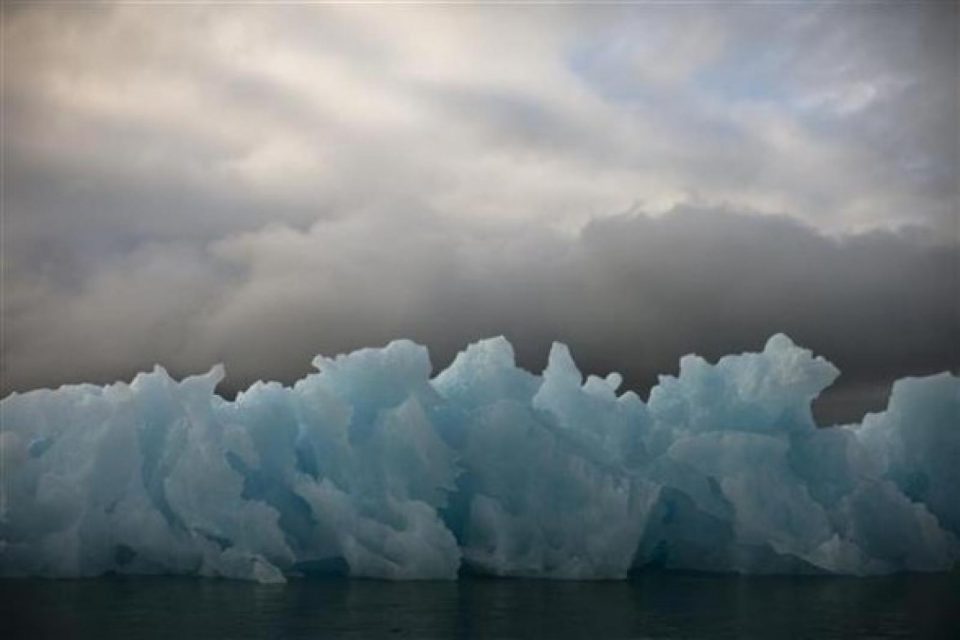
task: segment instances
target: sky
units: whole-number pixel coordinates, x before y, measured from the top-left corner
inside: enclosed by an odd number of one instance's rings
[[[759,347],[780,330],[839,365],[844,375],[816,408],[822,422],[846,421],[882,407],[892,379],[960,368],[960,304],[958,3],[934,1],[602,4],[162,3],[3,3],[2,392],[126,378],[159,362],[178,376],[226,363],[226,395],[260,378],[290,381],[307,372],[314,353],[330,355],[406,336],[429,346],[437,370],[470,341],[502,333],[513,341],[521,364],[538,370],[552,340],[566,341],[586,372],[620,371],[642,396],[659,374],[676,373],[678,356],[694,351],[709,358]]]

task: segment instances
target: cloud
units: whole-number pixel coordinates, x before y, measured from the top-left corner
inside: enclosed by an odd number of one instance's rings
[[[409,335],[447,359],[469,339],[506,332],[527,364],[538,364],[550,339],[567,339],[588,368],[624,370],[641,387],[690,349],[713,355],[759,345],[768,334],[784,330],[839,362],[851,397],[866,398],[893,376],[956,365],[957,78],[956,5],[910,2],[906,5],[698,7],[673,6],[543,7],[20,6],[6,11],[4,25],[4,391],[81,379],[108,380],[161,361],[182,372],[225,359],[234,387],[257,375],[286,378],[301,374],[313,352],[331,353]]]
[[[278,220],[305,227],[317,219],[377,208],[390,216],[399,198],[459,219],[527,220],[570,229],[638,202],[661,212],[690,201],[793,215],[832,231],[924,223],[946,230],[953,224],[956,193],[957,42],[945,7],[819,7],[808,10],[777,6],[693,12],[684,7],[608,7],[587,13],[575,7],[233,7],[40,6],[13,11],[4,25],[7,183],[6,218],[13,233],[71,244],[79,236],[131,233],[142,239],[212,237]]]
[[[6,381],[15,388],[68,380],[105,379],[158,360],[178,371],[195,371],[225,360],[233,389],[262,376],[290,380],[305,371],[313,353],[330,354],[408,336],[429,346],[440,367],[471,340],[503,333],[517,345],[521,363],[537,369],[552,339],[566,341],[591,372],[622,371],[631,385],[641,389],[653,383],[657,374],[674,372],[679,355],[693,351],[714,358],[728,351],[754,348],[772,334],[782,330],[835,361],[843,372],[841,391],[859,397],[905,373],[928,373],[960,366],[957,335],[960,250],[923,232],[874,232],[833,238],[786,217],[740,213],[727,210],[683,208],[655,217],[633,212],[592,222],[574,237],[525,225],[506,233],[479,228],[468,232],[437,215],[408,213],[387,224],[376,216],[319,222],[305,231],[278,224],[224,238],[195,251],[167,244],[144,248],[122,264],[106,266],[77,290],[59,289],[49,283],[15,285],[9,311]],[[845,416],[871,405],[862,399],[836,413]]]

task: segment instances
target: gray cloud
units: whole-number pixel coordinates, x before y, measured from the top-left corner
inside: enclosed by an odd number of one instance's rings
[[[875,405],[891,377],[957,366],[957,7],[954,2],[874,5],[534,7],[248,7],[40,5],[7,10],[4,23],[3,391],[70,381],[114,379],[160,361],[182,372],[225,360],[234,387],[260,376],[289,379],[303,372],[313,352],[332,353],[408,335],[432,346],[439,365],[470,340],[503,332],[513,339],[525,364],[537,366],[550,340],[568,340],[588,369],[620,369],[640,388],[692,349],[709,356],[758,346],[770,332],[785,331],[833,359],[847,372],[826,413],[841,416]]]
[[[316,219],[375,209],[392,216],[399,198],[459,219],[528,220],[569,229],[637,202],[660,212],[689,201],[795,215],[831,231],[925,223],[948,231],[956,218],[957,53],[955,4],[909,3],[903,6],[742,7],[736,10],[675,7],[608,7],[589,13],[575,7],[317,7],[255,8],[45,6],[15,10],[5,24],[5,147],[10,189],[4,204],[10,232],[72,244],[78,234],[130,234],[145,240],[201,235],[208,238],[278,220],[307,226]]]
[[[224,360],[234,389],[261,377],[290,380],[306,372],[311,355],[383,343],[395,337],[411,337],[432,347],[435,365],[442,366],[469,341],[503,332],[517,345],[521,362],[536,369],[552,339],[567,341],[588,371],[621,370],[636,388],[650,386],[657,374],[675,371],[677,357],[692,350],[712,359],[731,351],[757,348],[771,334],[782,330],[836,362],[844,372],[839,393],[852,397],[880,393],[893,377],[956,368],[960,362],[958,350],[958,246],[937,241],[928,231],[876,232],[832,238],[785,217],[686,208],[658,217],[628,214],[595,221],[574,237],[526,226],[509,233],[467,232],[431,214],[410,212],[391,223],[372,217],[320,222],[305,231],[279,225],[218,240],[199,250],[167,244],[143,248],[120,264],[106,266],[76,291],[63,290],[48,282],[19,283],[9,304],[7,378],[13,388],[73,379],[105,379],[161,360],[179,371],[194,371]],[[853,415],[877,402],[860,399],[846,407],[837,395],[835,416]]]

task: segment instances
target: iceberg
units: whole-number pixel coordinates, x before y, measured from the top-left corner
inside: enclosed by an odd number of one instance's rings
[[[127,382],[101,386],[84,384],[12,394],[0,402],[0,576],[78,577],[112,573],[197,574],[277,583],[298,575],[328,574],[387,579],[456,579],[462,573],[568,579],[620,579],[647,568],[754,573],[822,573],[859,575],[952,569],[960,558],[960,379],[948,373],[896,382],[884,412],[865,416],[863,423],[817,428],[810,404],[839,374],[834,365],[776,334],[760,352],[726,356],[714,364],[692,354],[681,359],[678,376],[662,376],[645,403],[634,391],[620,392],[621,375],[583,376],[566,346],[555,342],[541,376],[517,367],[511,343],[501,337],[471,344],[434,378],[427,349],[406,340],[313,362],[318,370],[290,386],[258,382],[229,402],[215,393],[224,367],[176,382],[160,366]]]

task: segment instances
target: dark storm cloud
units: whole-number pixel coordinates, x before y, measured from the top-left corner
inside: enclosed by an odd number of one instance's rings
[[[630,215],[594,222],[569,246],[553,248],[557,252],[488,276],[487,281],[501,284],[470,290],[458,283],[435,301],[433,316],[453,315],[422,334],[428,342],[453,331],[449,344],[503,330],[518,344],[522,361],[538,367],[551,338],[569,342],[585,368],[595,372],[622,370],[636,387],[647,388],[659,373],[675,372],[678,355],[693,351],[713,359],[730,352],[758,348],[768,336],[781,330],[837,363],[844,373],[836,393],[824,403],[828,417],[845,418],[868,407],[880,408],[888,383],[897,376],[955,369],[960,365],[960,317],[958,275],[960,255],[955,244],[941,244],[922,232],[877,232],[831,239],[788,218],[738,214],[730,211],[682,209],[658,218]]]
[[[900,375],[928,373],[958,367],[958,247],[939,242],[926,231],[876,232],[832,238],[788,218],[711,209],[680,209],[659,217],[629,214],[592,222],[576,237],[519,229],[508,235],[463,236],[432,215],[410,213],[393,225],[355,219],[321,222],[305,232],[282,226],[235,236],[196,252],[163,244],[140,252],[136,258],[105,269],[80,292],[66,292],[40,283],[11,320],[18,341],[10,347],[7,375],[13,387],[90,377],[106,379],[125,367],[144,368],[158,358],[179,371],[198,370],[219,359],[226,362],[233,389],[261,377],[291,380],[306,371],[310,357],[410,337],[431,347],[435,366],[442,366],[469,341],[502,333],[514,341],[523,365],[539,368],[551,340],[568,341],[586,371],[621,370],[636,389],[650,386],[657,374],[675,372],[678,356],[693,351],[714,359],[728,352],[759,348],[768,336],[781,330],[832,360],[844,371],[840,391],[857,400],[835,409],[830,416],[847,417],[877,402],[870,392]]]

